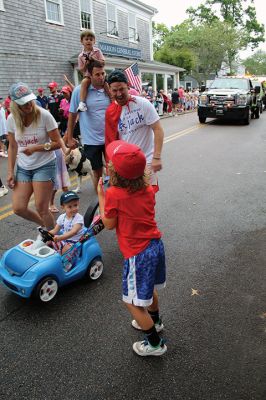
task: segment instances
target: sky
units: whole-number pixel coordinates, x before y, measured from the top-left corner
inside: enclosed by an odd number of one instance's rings
[[[191,6],[195,8],[200,4],[206,2],[203,0],[142,0],[144,3],[154,7],[158,10],[158,13],[154,16],[153,20],[158,23],[159,22],[163,23],[170,28],[170,27],[180,23],[187,18],[186,9]],[[254,4],[256,9],[257,18],[259,22],[264,24],[266,28],[266,0],[254,0]],[[253,53],[249,50],[241,53],[241,58],[247,57]],[[262,50],[266,51],[266,43],[259,46]]]

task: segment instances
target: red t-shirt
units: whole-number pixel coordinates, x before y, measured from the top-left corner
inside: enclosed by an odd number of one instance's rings
[[[152,239],[158,239],[161,237],[161,233],[158,229],[155,219],[155,195],[152,186],[150,186],[134,193],[129,192],[125,189],[112,186],[107,189],[105,197],[105,218],[113,218],[118,217],[116,230],[119,247],[125,259],[136,255],[145,249],[149,244]]]
[[[183,88],[179,88],[178,90],[179,98],[184,98],[184,95],[185,93]]]

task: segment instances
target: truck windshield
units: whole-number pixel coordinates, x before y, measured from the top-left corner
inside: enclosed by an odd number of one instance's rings
[[[227,78],[229,79],[224,78],[222,79],[215,79],[210,87],[212,89],[248,89],[248,80],[244,79],[234,78]]]

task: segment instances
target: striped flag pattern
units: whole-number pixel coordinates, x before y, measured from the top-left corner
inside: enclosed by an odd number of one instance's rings
[[[142,90],[142,84],[139,70],[138,65],[136,62],[129,67],[124,70],[125,74],[126,74],[130,85],[133,87],[141,94]]]

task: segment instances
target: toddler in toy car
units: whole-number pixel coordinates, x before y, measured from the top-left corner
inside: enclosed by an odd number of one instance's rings
[[[64,254],[81,238],[85,231],[84,222],[83,216],[78,213],[79,209],[79,197],[76,193],[72,191],[62,193],[60,200],[60,204],[65,212],[59,216],[56,222],[56,226],[49,232],[54,235],[53,241],[55,245],[57,250]],[[58,235],[59,231],[61,233]]]

